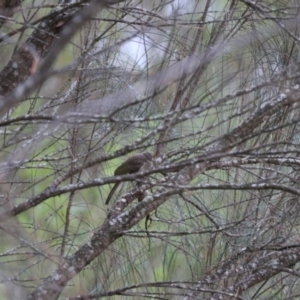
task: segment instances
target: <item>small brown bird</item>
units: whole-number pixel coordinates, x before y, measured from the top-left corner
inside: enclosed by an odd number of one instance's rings
[[[141,152],[143,153],[138,153],[130,157],[117,168],[114,173],[115,176],[120,175],[130,174],[138,172],[145,163],[153,161],[152,160],[152,154],[149,152]],[[105,203],[106,204],[108,204],[114,193],[118,187],[120,183],[121,182],[117,182],[113,187],[109,194]]]

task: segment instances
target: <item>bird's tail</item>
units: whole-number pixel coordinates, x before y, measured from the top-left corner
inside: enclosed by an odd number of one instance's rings
[[[105,205],[107,205],[111,199],[114,193],[118,187],[120,183],[116,183],[111,190],[109,194],[105,203]]]

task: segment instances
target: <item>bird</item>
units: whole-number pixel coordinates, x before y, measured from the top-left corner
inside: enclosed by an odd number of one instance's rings
[[[123,175],[128,174],[132,174],[137,172],[142,168],[145,163],[151,162],[153,157],[151,153],[146,151],[147,152],[137,153],[130,157],[118,167],[117,168],[114,173],[115,176]],[[115,183],[106,200],[105,205],[107,205],[111,199],[114,193],[118,187],[120,183],[120,182],[116,183]]]

